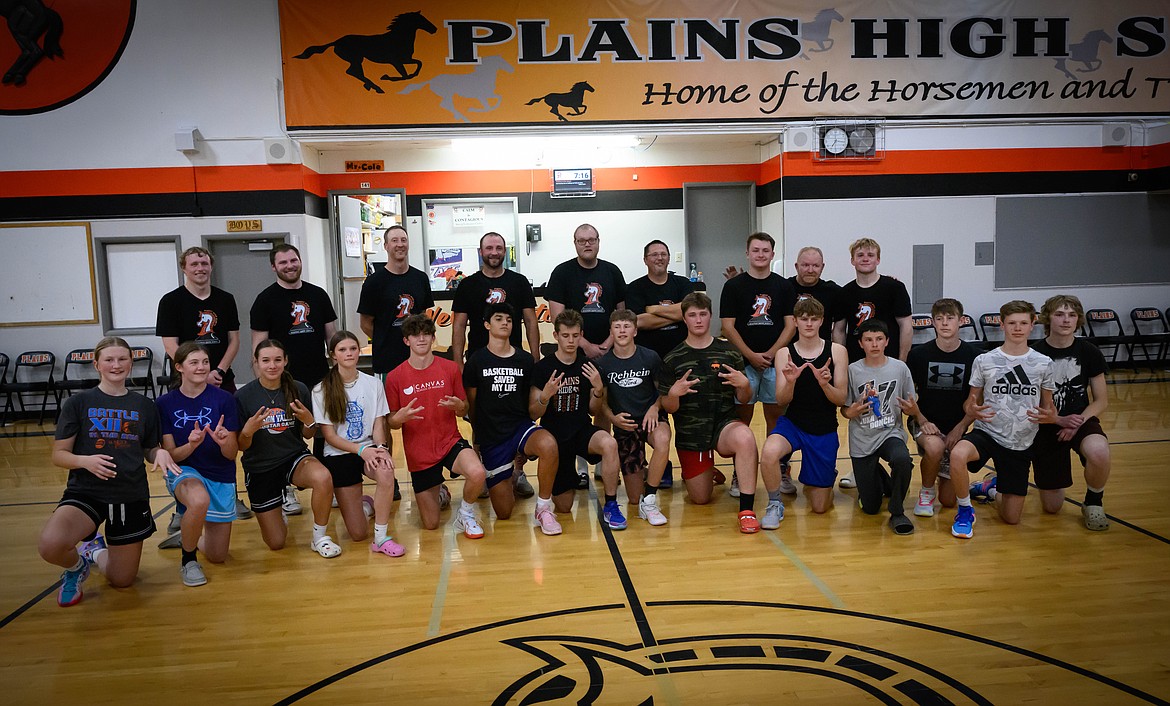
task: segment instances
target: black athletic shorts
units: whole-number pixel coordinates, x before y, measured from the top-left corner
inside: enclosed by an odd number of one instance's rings
[[[245,483],[251,509],[256,513],[266,512],[281,509],[283,501],[285,487],[293,484],[292,476],[301,463],[314,456],[306,451],[294,457],[286,463],[276,469],[260,473],[252,473],[245,471]]]
[[[334,488],[342,488],[362,484],[364,475],[364,461],[358,454],[347,453],[339,455],[326,456],[322,459],[325,466],[331,473]]]
[[[149,499],[134,501],[126,503],[107,503],[91,495],[66,489],[58,506],[73,506],[84,512],[95,524],[95,531],[85,538],[86,541],[92,540],[103,523],[105,524],[105,538],[108,546],[129,545],[142,542],[151,536],[156,530]]]
[[[565,439],[553,435],[557,442],[559,455],[557,472],[554,482],[552,492],[553,496],[577,489],[576,456],[583,456],[589,464],[595,464],[601,461],[601,455],[588,453],[589,443],[594,434],[603,431],[597,427],[592,425],[584,425]]]
[[[1082,425],[1070,441],[1066,442],[1058,440],[1059,425],[1041,424],[1032,447],[1034,477],[1037,487],[1044,490],[1066,489],[1072,485],[1072,468],[1070,451],[1076,451],[1083,467],[1085,463],[1085,458],[1080,449],[1085,438],[1092,435],[1106,436],[1097,417],[1089,417]]]
[[[443,482],[442,469],[452,469],[458,456],[463,450],[473,448],[465,439],[461,439],[455,443],[438,463],[428,468],[410,474],[413,489],[416,494],[434,487]],[[453,479],[456,474],[452,473]]]
[[[1031,461],[1031,450],[1012,450],[1001,445],[983,430],[975,429],[964,435],[961,440],[970,442],[976,449],[979,455],[979,459],[968,464],[968,471],[977,473],[989,460],[994,462],[997,476],[996,485],[998,492],[1021,496],[1026,496],[1028,491],[1028,478]]]

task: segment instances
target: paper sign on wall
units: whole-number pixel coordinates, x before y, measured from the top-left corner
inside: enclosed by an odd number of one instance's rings
[[[481,205],[479,206],[452,206],[453,227],[479,227],[484,225],[485,221],[485,207]]]

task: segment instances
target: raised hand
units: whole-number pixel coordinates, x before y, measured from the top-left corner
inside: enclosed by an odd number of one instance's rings
[[[463,401],[459,397],[449,395],[442,398],[438,403],[441,407],[452,410],[457,412],[462,409]]]
[[[244,424],[242,431],[246,435],[251,436],[261,429],[268,414],[269,408],[262,406]]]
[[[564,372],[554,372],[546,383],[542,389],[541,398],[547,402],[551,402],[552,398],[554,397],[564,384]]]
[[[202,426],[196,422],[189,434],[187,442],[192,445],[193,448],[198,448],[208,433],[209,426]]]
[[[977,419],[985,421],[991,420],[996,414],[988,404],[972,404],[970,408],[971,414]]]
[[[897,400],[903,413],[909,416],[917,416],[920,411],[917,402],[917,397],[911,397],[907,398],[897,397]]]
[[[224,425],[224,421],[225,417],[222,413],[215,428],[211,432],[211,437],[214,442],[221,446],[229,440],[231,432]]]
[[[306,426],[313,423],[314,419],[311,411],[303,404],[298,400],[294,400],[289,405],[290,410],[292,411],[297,420]]]
[[[582,373],[590,382],[594,390],[600,390],[603,386],[600,371],[591,363],[585,363],[582,367]]]
[[[82,460],[81,467],[102,480],[109,480],[116,477],[115,465],[112,456],[104,454],[93,454],[95,455],[79,456]]]
[[[723,379],[723,384],[731,386],[741,390],[745,386],[751,386],[745,374],[730,365],[723,364],[723,371],[718,373],[718,376]]]
[[[401,408],[392,415],[403,424],[416,420],[420,420],[424,418],[423,412],[424,408],[416,398],[411,398],[406,406]]]
[[[693,388],[700,382],[698,378],[690,378],[692,369],[688,369],[681,378],[674,383],[669,390],[667,394],[680,398],[685,395],[698,393]]]
[[[831,369],[832,359],[830,354],[823,367],[813,367],[811,363],[806,363],[812,369],[817,380],[822,386],[827,385],[831,385],[833,381],[833,374]]]
[[[782,375],[789,384],[794,384],[800,376],[805,368],[811,365],[807,362],[797,367],[790,359],[781,370]]]

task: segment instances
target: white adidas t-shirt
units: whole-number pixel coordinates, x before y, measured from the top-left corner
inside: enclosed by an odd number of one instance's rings
[[[390,414],[384,390],[378,379],[365,373],[359,371],[357,379],[350,385],[346,385],[347,403],[346,419],[336,422],[326,417],[322,382],[314,387],[312,394],[315,419],[318,424],[332,424],[340,438],[359,444],[372,441],[372,431],[376,418]],[[324,450],[325,456],[335,456],[349,453],[326,443]]]
[[[1042,389],[1053,391],[1055,387],[1051,373],[1051,358],[1030,349],[1025,355],[1014,356],[1004,353],[1001,347],[977,356],[974,362],[970,382],[971,388],[983,388],[984,405],[989,405],[995,416],[989,420],[975,420],[974,427],[987,433],[1000,445],[1013,450],[1025,450],[1031,446],[1038,429],[1038,424],[1028,419],[1027,411],[1039,407]]]

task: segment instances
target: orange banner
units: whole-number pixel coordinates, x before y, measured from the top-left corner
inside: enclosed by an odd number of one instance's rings
[[[380,129],[420,126],[749,122],[826,117],[924,117],[1165,115],[1170,112],[1170,34],[1163,0],[1117,0],[1106,3],[1071,3],[1064,0],[977,2],[848,1],[835,4],[754,0],[718,3],[679,0],[650,3],[626,0],[549,3],[530,0],[430,1],[423,9],[383,0],[279,0],[287,121],[289,130]]]

